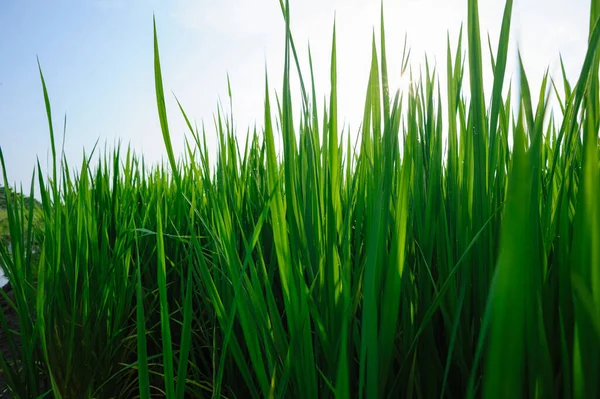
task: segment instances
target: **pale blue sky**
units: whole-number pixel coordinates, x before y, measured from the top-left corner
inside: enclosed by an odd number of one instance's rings
[[[73,168],[80,163],[83,148],[90,150],[97,139],[111,146],[117,139],[130,144],[150,162],[159,161],[164,152],[155,103],[152,52],[152,14],[156,14],[168,110],[175,149],[181,150],[186,129],[170,93],[174,91],[191,117],[207,126],[209,144],[214,148],[212,120],[219,97],[227,105],[227,72],[230,76],[234,98],[234,112],[239,132],[243,134],[249,125],[262,123],[265,62],[269,69],[271,87],[278,90],[281,85],[284,41],[284,27],[278,0],[163,1],[153,0],[64,0],[42,1],[0,0],[0,145],[6,159],[9,180],[28,186],[37,156],[45,168],[49,158],[49,137],[36,58],[40,58],[51,100],[56,132],[61,136],[63,117],[67,114],[66,154]],[[306,46],[310,39],[315,68],[318,95],[328,94],[331,31],[335,14],[338,29],[339,117],[356,130],[361,116],[370,58],[371,31],[378,28],[380,0],[291,0],[292,27],[304,67],[308,64]],[[558,56],[561,51],[573,84],[585,53],[589,23],[589,0],[515,0],[512,35],[513,45],[518,41],[532,86],[536,88],[547,65],[558,78]],[[400,85],[399,66],[404,36],[406,32],[414,66],[422,61],[425,52],[445,68],[446,31],[450,32],[452,43],[456,43],[460,23],[466,20],[466,0],[385,0],[390,82],[393,90]],[[480,12],[482,31],[489,31],[495,48],[504,5],[503,0],[481,0]],[[485,69],[489,76],[488,53],[484,52]]]

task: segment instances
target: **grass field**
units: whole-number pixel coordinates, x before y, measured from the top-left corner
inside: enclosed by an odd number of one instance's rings
[[[592,0],[588,51],[576,83],[564,77],[528,76],[521,64],[518,84],[510,86],[506,73],[513,1],[507,0],[497,49],[481,45],[477,0],[471,0],[463,36],[449,41],[446,65],[425,65],[407,92],[389,94],[383,10],[380,41],[374,38],[370,74],[355,92],[365,98],[364,117],[356,144],[338,125],[336,39],[333,29],[331,57],[331,90],[325,110],[318,108],[312,69],[301,73],[289,24],[288,2],[280,4],[287,23],[283,86],[275,97],[265,75],[263,127],[241,140],[232,129],[235,121],[220,108],[213,131],[194,127],[181,105],[179,112],[190,128],[185,153],[176,159],[171,144],[155,24],[154,46],[157,107],[168,160],[166,165],[145,165],[143,157],[122,146],[101,155],[100,165],[92,167],[88,157],[80,161],[77,175],[56,149],[49,95],[40,69],[52,145],[53,175],[44,180],[40,167],[30,186],[41,200],[41,223],[33,223],[34,205],[10,194],[6,210],[12,253],[0,244],[0,262],[12,285],[13,294],[0,293],[7,304],[0,316],[0,328],[7,336],[0,364],[6,384],[15,397],[97,398],[206,397],[376,398],[381,397],[434,398],[600,398],[600,177],[598,131],[600,124],[599,66],[600,0]],[[210,160],[205,140],[208,134],[219,137],[219,152]],[[483,93],[483,68],[491,68],[494,76],[492,93]],[[292,99],[290,81],[295,74],[301,78],[300,97]],[[10,311],[19,319],[18,331],[7,326],[6,315]],[[542,81],[540,93],[530,92],[529,80]],[[549,110],[550,95],[559,103],[555,113]],[[437,84],[441,73],[447,78],[447,88]],[[512,94],[518,93],[518,107],[510,106]]]

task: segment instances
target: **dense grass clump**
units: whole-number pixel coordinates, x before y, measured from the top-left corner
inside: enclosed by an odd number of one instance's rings
[[[389,94],[383,14],[380,43],[374,41],[359,142],[353,144],[338,126],[336,40],[334,27],[331,56],[331,90],[328,107],[319,112],[313,79],[303,79],[289,26],[289,6],[281,4],[287,27],[283,88],[275,103],[266,83],[263,128],[240,141],[233,130],[233,120],[220,111],[214,124],[220,145],[212,168],[203,131],[193,127],[181,106],[190,134],[185,154],[177,161],[171,146],[155,28],[155,68],[157,103],[169,165],[149,167],[130,150],[105,153],[97,168],[84,158],[76,175],[56,152],[49,96],[43,83],[54,161],[51,178],[31,181],[41,200],[41,225],[33,226],[34,205],[18,196],[6,203],[12,253],[0,243],[0,264],[12,285],[12,293],[0,292],[7,305],[0,314],[0,328],[8,337],[0,359],[3,379],[15,397],[99,398],[120,397],[240,397],[589,398],[600,397],[600,182],[598,132],[600,117],[598,57],[600,1],[592,1],[589,48],[576,84],[543,76],[540,93],[532,93],[522,64],[518,87],[505,80],[512,2],[507,1],[497,50],[489,53],[494,79],[491,96],[483,90],[483,58],[476,0],[469,0],[467,45],[448,43],[445,92],[438,83],[439,70],[427,67],[406,93]],[[301,83],[300,120],[294,121],[289,78],[297,70]],[[554,115],[548,109],[550,91],[561,107]],[[18,329],[8,328],[9,313],[18,318]],[[33,258],[32,242],[39,242],[39,261]],[[509,102],[514,91],[519,92],[516,108]],[[279,137],[283,142],[281,154],[275,151]],[[408,73],[405,55],[403,73]]]

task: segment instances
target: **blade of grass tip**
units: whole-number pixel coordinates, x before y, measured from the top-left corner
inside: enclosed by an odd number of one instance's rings
[[[287,206],[287,212],[292,216],[288,218],[290,241],[289,239],[290,250],[294,252],[298,251],[298,247],[302,248],[306,248],[305,239],[304,228],[297,195],[298,190],[297,186],[300,179],[297,165],[299,161],[296,135],[294,129],[292,101],[290,83],[291,79],[290,72],[290,54],[292,37],[289,16],[289,4],[286,0],[285,16],[286,26],[286,37],[285,56],[281,110],[281,131],[283,140],[284,152],[284,165],[283,170],[285,178],[285,198]],[[307,108],[308,104],[304,104],[305,111]]]
[[[167,398],[174,398],[175,393],[174,386],[174,377],[173,358],[171,334],[170,323],[170,319],[168,307],[166,267],[166,256],[164,244],[161,209],[163,207],[159,198],[156,209],[157,215],[157,247],[158,269],[157,273],[160,305],[160,318],[162,342],[164,377],[165,389]]]
[[[331,182],[332,188],[336,193],[340,192],[336,190],[339,183],[338,177],[339,171],[338,136],[337,105],[337,61],[336,38],[336,24],[334,20],[332,44],[331,66],[330,73],[331,88],[330,99],[329,132],[328,136],[329,140],[329,166],[331,177]],[[337,194],[334,199],[339,200],[339,196]],[[337,205],[337,201],[334,201],[334,206]],[[339,216],[337,212],[335,216]]]
[[[475,228],[482,226],[486,218],[487,180],[486,154],[487,144],[486,117],[485,113],[482,65],[480,32],[478,10],[478,0],[469,0],[468,5],[468,43],[471,95],[471,111],[473,127],[474,180],[474,218]],[[487,235],[484,231],[483,245],[479,247],[479,264],[484,265],[489,264],[485,258],[483,246],[487,245],[488,241]]]
[[[51,108],[47,88],[40,64],[39,58],[37,58],[38,67],[43,90],[44,100],[46,111],[49,128],[50,137],[51,141],[51,148],[53,160],[53,180],[56,184],[57,180],[57,174],[56,155],[55,138],[53,126]]]
[[[313,153],[315,156],[318,154],[319,132],[319,126],[318,109],[316,91],[314,75],[312,56],[311,50],[309,44],[308,49],[309,66],[311,83],[312,102],[312,129],[311,142]]]
[[[384,13],[383,0],[382,0],[380,8],[380,19],[381,29],[380,33],[381,37],[381,73],[382,85],[383,101],[384,117],[387,118],[389,117],[390,107],[390,101],[388,79],[387,65],[386,54],[385,35],[384,18]]]
[[[305,105],[305,110],[309,110],[309,99],[301,71],[299,60],[294,42],[293,37],[290,29],[289,36],[289,42],[292,53],[295,63],[298,74],[302,96],[303,102],[304,107]],[[284,5],[284,0],[279,0],[281,10],[285,21],[289,22],[289,4],[285,3]]]
[[[492,48],[491,39],[489,32],[487,36],[488,40],[488,48],[490,55],[491,61],[492,71],[495,71],[496,67],[496,62]]]
[[[598,72],[600,68],[600,55],[596,54],[592,68],[590,87],[588,93],[588,101],[590,104],[592,113],[595,118],[594,123],[596,123],[600,117],[600,92],[599,85],[600,85]],[[589,36],[591,37],[595,23],[600,20],[600,0],[593,0],[591,1]]]
[[[520,52],[518,54],[518,59],[520,75],[520,81],[521,105],[523,109],[524,113],[525,121],[527,126],[527,130],[530,135],[530,139],[533,139],[534,128],[535,120],[533,112],[533,108],[532,103],[528,80],[526,76],[522,59]]]
[[[571,97],[572,91],[571,85],[570,85],[566,71],[563,60],[562,55],[560,57],[561,73],[563,81],[563,85],[565,97],[565,101],[566,101]]]
[[[489,132],[491,140],[495,141],[496,132],[499,114],[499,110],[502,104],[502,92],[508,55],[508,49],[509,43],[513,0],[507,0],[505,6],[496,58],[496,65],[494,69],[494,80],[492,92],[491,109],[489,118],[490,122]],[[492,145],[492,154],[494,154],[494,148]],[[494,162],[489,165],[495,165]]]
[[[554,79],[551,79],[552,86],[554,93],[555,97],[558,101],[561,112],[564,117],[565,111],[565,105],[566,97],[563,101],[563,98],[560,93],[559,94],[558,88]]]
[[[549,175],[548,181],[553,181],[554,176],[558,160],[561,159],[559,152],[564,150],[561,146],[564,134],[566,134],[566,152],[569,153],[573,135],[575,134],[575,127],[578,120],[577,116],[588,85],[587,85],[593,65],[595,59],[598,53],[598,45],[600,41],[600,19],[595,24],[590,36],[588,47],[581,71],[575,87],[574,99],[567,105],[567,114],[563,120],[559,135],[556,142],[552,164]],[[565,85],[567,85],[566,80],[565,76]],[[599,71],[596,68],[596,73]]]
[[[165,101],[163,86],[161,69],[156,24],[155,18],[153,15],[154,47],[154,61],[155,83],[157,101],[158,113],[163,137],[168,157],[176,183],[180,186],[181,182],[174,156],[168,124]]]
[[[599,19],[600,17],[600,1],[598,0],[592,0],[591,2],[590,19],[590,25],[589,27],[590,37],[595,25]]]

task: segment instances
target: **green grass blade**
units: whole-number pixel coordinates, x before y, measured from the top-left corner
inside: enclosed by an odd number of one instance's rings
[[[164,375],[165,392],[167,398],[174,398],[175,394],[172,339],[171,338],[171,329],[170,325],[171,321],[168,305],[167,283],[166,256],[164,243],[161,205],[159,201],[157,208],[157,228],[156,237],[157,241],[156,254],[158,261],[158,269],[157,273],[160,307],[160,318]]]
[[[175,160],[168,123],[163,86],[160,59],[158,42],[156,24],[155,18],[153,16],[154,42],[154,63],[155,85],[158,113],[164,142],[168,157],[172,170],[172,172],[175,177],[176,181],[180,184],[179,172]]]

